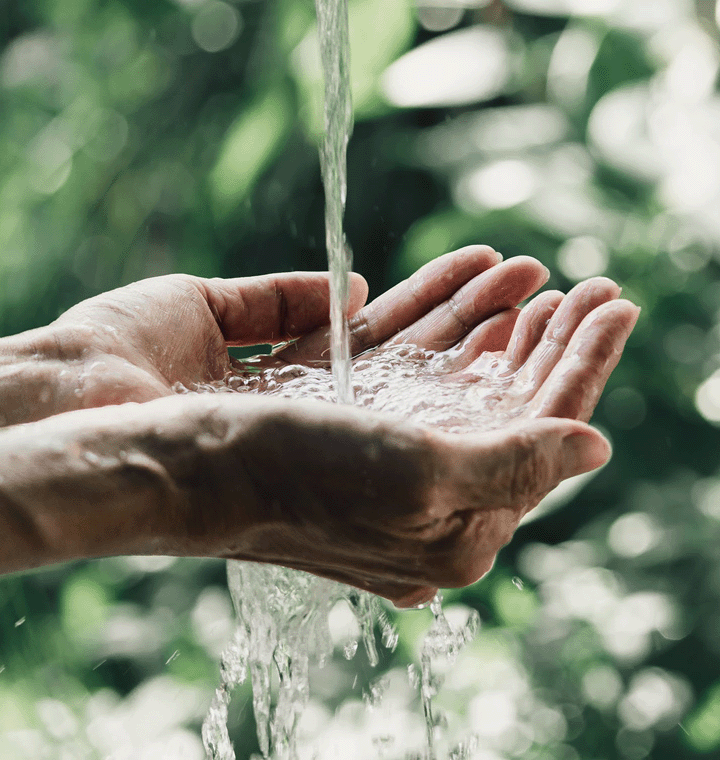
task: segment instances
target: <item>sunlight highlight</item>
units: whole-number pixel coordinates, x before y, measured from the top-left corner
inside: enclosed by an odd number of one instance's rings
[[[383,91],[389,103],[402,107],[433,107],[470,104],[494,97],[504,89],[510,75],[510,50],[505,36],[491,27],[477,26],[442,35],[413,49],[401,57],[386,70],[381,81]]]

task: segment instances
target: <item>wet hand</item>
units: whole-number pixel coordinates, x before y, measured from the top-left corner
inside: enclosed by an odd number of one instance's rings
[[[620,359],[626,342],[636,323],[640,309],[627,300],[619,299],[620,289],[613,281],[602,276],[578,284],[566,296],[558,291],[548,291],[537,296],[524,307],[515,322],[511,337],[504,349],[494,351],[487,340],[474,340],[471,335],[444,355],[443,368],[448,375],[463,379],[479,386],[490,385],[496,399],[488,409],[489,413],[504,418],[561,417],[586,421],[590,419],[608,379]]]
[[[172,394],[175,382],[190,387],[197,384],[221,380],[232,370],[227,347],[273,343],[297,338],[327,324],[329,311],[328,274],[295,272],[275,275],[230,279],[208,279],[184,275],[170,275],[140,281],[84,301],[69,310],[48,328],[68,361],[62,387],[54,394],[55,406],[50,413],[129,402],[144,402]],[[363,305],[367,295],[367,285],[361,277],[352,274],[348,309],[352,315]]]
[[[441,256],[422,267],[411,276],[353,314],[349,321],[351,355],[368,359],[368,352],[379,351],[390,344],[407,343],[439,351],[461,343],[465,356],[506,347],[519,312],[517,305],[544,285],[550,274],[538,260],[521,255],[501,264],[503,258],[488,246],[474,245]],[[329,363],[330,330],[328,326],[318,329],[268,357],[261,358],[259,364],[263,367],[281,366],[285,364],[325,365]]]
[[[261,359],[262,365],[279,366],[289,363],[322,364],[329,363],[329,297],[328,274],[299,272],[247,278],[207,279],[183,275],[171,275],[144,280],[89,299],[70,309],[51,325],[53,345],[58,345],[67,365],[48,408],[35,418],[74,409],[150,400],[172,394],[176,382],[186,387],[221,380],[241,364],[229,358],[228,347],[291,341],[284,349]],[[385,344],[400,335],[427,345],[445,345],[452,336],[473,332],[468,347],[484,336],[490,347],[505,346],[517,314],[514,307],[547,280],[547,270],[536,260],[523,256],[496,267],[500,257],[488,246],[471,246],[439,258],[419,270],[414,275],[363,308],[368,288],[362,277],[352,273],[348,307],[353,355]]]
[[[521,425],[482,434],[446,434],[405,423],[399,423],[356,407],[225,394],[177,399],[213,405],[212,421],[201,428],[214,429],[225,443],[222,456],[215,454],[209,471],[222,474],[220,499],[217,489],[211,493],[212,503],[199,501],[191,512],[195,517],[177,540],[183,553],[270,562],[314,573],[385,596],[401,607],[430,600],[437,587],[457,587],[473,583],[490,569],[499,550],[510,540],[522,516],[562,480],[600,466],[610,457],[610,447],[600,433],[581,422],[553,418],[527,421]],[[253,485],[252,528],[239,533],[235,527],[237,506],[228,495],[236,493],[239,473]],[[246,402],[240,469],[233,435],[232,406]],[[252,423],[253,409],[260,413]]]

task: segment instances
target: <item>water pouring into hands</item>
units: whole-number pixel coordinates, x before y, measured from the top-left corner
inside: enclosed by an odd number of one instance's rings
[[[547,270],[532,258],[520,257],[504,262],[488,247],[474,246],[439,258],[367,306],[364,280],[353,274],[349,307],[352,353],[366,363],[403,343],[434,352],[437,373],[474,389],[492,388],[494,399],[486,420],[472,421],[468,428],[484,432],[450,433],[359,407],[235,393],[177,395],[173,389],[222,382],[244,370],[228,356],[227,347],[293,341],[255,365],[273,368],[297,363],[316,368],[328,362],[328,275],[304,272],[220,281],[177,275],[142,281],[80,303],[46,328],[4,340],[4,357],[25,372],[25,382],[5,389],[10,426],[0,434],[0,459],[15,461],[0,505],[2,570],[8,571],[75,558],[127,553],[229,557],[282,564],[355,585],[407,606],[428,600],[438,586],[468,585],[486,572],[524,514],[563,479],[601,466],[610,455],[608,443],[586,423],[635,323],[639,309],[619,297],[619,287],[602,277],[579,284],[567,295],[546,291],[520,310],[516,307],[547,282]]]

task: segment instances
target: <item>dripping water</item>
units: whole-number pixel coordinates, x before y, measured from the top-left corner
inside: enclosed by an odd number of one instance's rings
[[[380,627],[382,646],[393,651],[399,638],[376,597],[353,588],[282,567],[232,561],[228,563],[228,583],[237,617],[237,630],[221,658],[221,684],[216,691],[202,730],[204,747],[210,760],[236,760],[227,726],[230,701],[234,687],[250,678],[257,735],[263,759],[295,760],[297,724],[309,699],[309,667],[322,665],[332,656],[333,646],[328,627],[328,613],[339,600],[346,600],[359,623],[361,641],[369,663],[375,667],[379,661],[374,629]],[[330,275],[331,352],[332,376],[326,370],[292,366],[266,372],[254,368],[231,375],[223,382],[191,388],[191,392],[256,392],[293,398],[308,397],[343,403],[357,403],[452,430],[467,427],[467,419],[487,419],[462,409],[470,393],[467,384],[446,385],[444,392],[428,394],[425,382],[437,377],[434,353],[405,346],[394,347],[370,361],[360,362],[352,373],[347,312],[352,255],[342,228],[347,194],[346,152],[353,125],[350,91],[347,0],[315,0],[322,62],[325,79],[325,132],[320,154],[325,200],[326,243]],[[439,594],[432,602],[433,621],[423,645],[416,685],[427,727],[427,760],[436,760],[435,733],[439,721],[431,703],[441,683],[431,667],[437,657],[453,658],[477,630],[477,614],[461,629],[453,630],[444,615]],[[371,684],[365,698],[370,710],[381,703],[386,683],[380,678]],[[490,389],[472,403],[489,407],[489,402],[500,397]],[[346,642],[342,652],[347,659],[354,658],[359,641]],[[392,737],[382,737],[378,750],[392,742]],[[435,406],[426,404],[429,397],[435,399]],[[179,385],[178,393],[190,390]]]

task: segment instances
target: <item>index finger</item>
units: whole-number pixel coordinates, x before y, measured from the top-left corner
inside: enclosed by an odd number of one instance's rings
[[[351,346],[352,353],[356,354],[378,345],[401,330],[413,324],[451,296],[469,281],[500,262],[503,257],[488,246],[476,245],[465,247],[437,258],[420,268],[412,276],[395,286],[363,308],[350,320]]]

